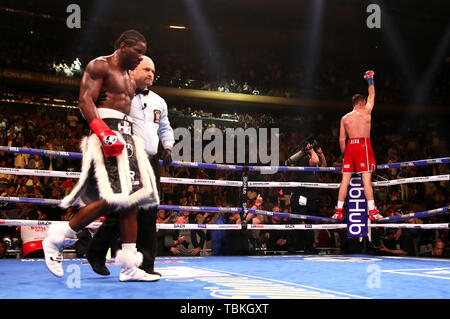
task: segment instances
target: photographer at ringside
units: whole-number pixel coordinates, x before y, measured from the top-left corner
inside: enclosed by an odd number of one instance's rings
[[[414,238],[422,233],[417,229],[387,228],[377,228],[372,229],[372,243],[371,241],[372,252],[374,255],[393,256],[415,256],[418,249],[414,247]],[[390,216],[401,216],[409,213],[409,208],[405,207],[401,207]],[[415,218],[407,219],[407,223],[421,223]]]
[[[326,167],[327,163],[321,146],[317,140],[310,136],[305,139],[295,151],[295,153],[289,157],[285,164],[286,166],[309,167]],[[293,214],[310,215],[316,216],[317,212],[316,195],[317,191],[315,188],[299,187],[292,188],[290,201],[292,212]],[[296,231],[296,245],[295,243],[296,250],[302,250],[306,253],[316,253],[314,246],[314,231]],[[317,183],[316,172],[312,171],[296,171],[296,182]],[[293,219],[293,223],[302,223],[304,222],[297,219]]]

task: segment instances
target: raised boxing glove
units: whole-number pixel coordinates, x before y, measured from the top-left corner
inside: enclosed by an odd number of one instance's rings
[[[368,85],[373,85],[374,83],[374,78],[373,80],[374,75],[374,71],[370,70],[364,73],[364,78],[368,83]]]

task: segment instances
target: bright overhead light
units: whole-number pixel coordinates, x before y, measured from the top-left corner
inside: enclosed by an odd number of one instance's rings
[[[169,28],[172,29],[187,29],[187,27],[185,26],[174,25],[170,25]]]

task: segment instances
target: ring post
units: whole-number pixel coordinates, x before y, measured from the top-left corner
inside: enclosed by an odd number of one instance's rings
[[[241,223],[242,229],[247,229],[247,223],[246,218],[248,214],[247,199],[248,201],[248,174],[249,168],[245,165],[242,170],[242,179],[241,200],[241,215],[240,213],[241,219]]]
[[[360,238],[368,236],[368,224],[367,203],[366,199],[361,175],[357,174],[352,174],[352,175],[348,189],[347,200],[347,233],[348,237],[360,237]]]

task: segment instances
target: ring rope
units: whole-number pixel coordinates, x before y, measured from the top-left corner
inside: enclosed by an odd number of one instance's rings
[[[217,180],[176,178],[162,177],[160,182],[167,183],[224,186],[246,187],[299,187],[322,188],[340,188],[338,183],[313,183],[291,182],[252,182]],[[232,212],[247,213],[322,221],[331,221],[335,224],[326,226],[348,227],[344,224],[336,224],[336,220],[321,217],[248,209],[246,207],[236,208],[200,207],[194,206],[183,206],[167,205],[160,205],[159,209],[218,212]],[[191,167],[217,169],[251,171],[266,171],[270,170],[285,171],[340,171],[341,167],[301,167],[279,166],[244,166],[173,161],[171,166]],[[80,178],[81,172],[68,172],[10,168],[0,168],[1,173],[16,175],[48,176],[72,178]],[[0,151],[47,156],[56,156],[82,159],[82,153],[34,149],[0,146]],[[449,180],[450,174],[431,176],[406,178],[394,180],[373,182],[373,186],[386,186],[403,184]],[[400,216],[385,217],[369,227],[384,227],[381,223],[386,222],[431,216],[448,212],[448,206],[437,209]],[[450,158],[431,159],[378,165],[376,169],[382,169],[419,166],[434,164],[450,163]],[[9,197],[0,197],[0,200],[47,205],[57,205],[61,201],[52,199]],[[321,225],[293,225],[306,229],[315,229],[310,226],[319,226]],[[261,225],[249,224],[249,229],[261,227]],[[241,229],[248,229],[245,221]],[[209,225],[192,224],[204,228]],[[0,225],[4,225],[6,220],[0,220]],[[413,225],[416,229],[421,226]],[[392,223],[385,227],[392,227]],[[242,226],[240,225],[226,225],[230,226]],[[448,224],[443,224],[448,229]]]
[[[0,174],[21,175],[70,178],[80,178],[81,174],[80,172],[40,170],[32,169],[6,168],[0,167]],[[272,182],[250,181],[248,183],[248,187],[258,187],[262,188],[273,187],[280,187],[291,188],[298,187],[332,189],[338,189],[340,184],[338,183],[321,183],[299,182]],[[243,183],[242,181],[221,180],[201,179],[178,178],[170,177],[161,177],[161,183],[178,184],[219,186],[242,187]],[[390,186],[413,183],[419,183],[441,181],[445,181],[450,180],[450,174],[445,174],[443,175],[428,176],[405,178],[382,181],[378,181],[372,182],[372,185],[376,187]]]
[[[253,230],[325,230],[330,230],[343,229],[347,228],[347,224],[339,224],[260,224],[248,224],[246,229]],[[157,229],[164,229],[168,230],[179,229],[186,229],[190,230],[194,229],[211,230],[239,230],[243,229],[241,224],[156,224]],[[7,219],[0,219],[0,226],[16,227],[23,226],[37,226],[46,227],[54,224],[69,223],[66,221],[29,220],[14,219],[12,220]],[[420,229],[446,229],[450,228],[448,223],[422,224],[403,224],[373,224],[368,226],[372,228],[397,228]],[[85,227],[88,228],[97,228],[101,226],[102,222],[94,222]]]
[[[189,206],[167,205],[160,205],[158,209],[171,210],[189,211],[206,212],[235,213],[242,213],[242,208],[238,207],[234,208],[224,207],[211,207]],[[399,221],[414,218],[421,218],[448,213],[449,206],[439,208],[397,216],[386,217],[377,221],[377,225],[384,222]],[[324,221],[336,223],[336,220],[330,218],[297,214],[277,212],[273,212],[255,209],[248,209],[248,213],[254,214],[301,219],[307,220]],[[53,199],[34,198],[14,197],[8,197],[0,196],[0,201],[20,203],[28,203],[42,205],[58,205],[61,200]]]
[[[238,207],[208,207],[190,206],[168,205],[159,205],[157,209],[170,210],[202,212],[227,213],[242,213],[242,208]],[[306,220],[324,221],[329,222],[336,223],[336,220],[330,218],[306,215],[288,213],[278,212],[274,212],[252,209],[248,209],[248,213],[261,215],[281,217],[284,218],[290,218]],[[0,201],[8,202],[23,203],[28,203],[38,205],[59,205],[61,201],[54,199],[33,198],[17,197],[6,197],[0,196]],[[75,205],[79,204],[78,200]]]
[[[375,222],[378,223],[389,222],[394,221],[398,221],[407,220],[411,218],[422,218],[447,213],[449,209],[449,205],[445,207],[437,208],[436,209],[420,212],[411,213],[403,215],[395,216],[385,217]]]
[[[82,158],[82,153],[48,150],[4,146],[0,146],[0,151],[5,152],[22,153],[34,155],[49,156],[55,156],[80,159]],[[316,171],[320,172],[327,171],[340,171],[342,167],[306,167],[284,166],[248,166],[249,171],[264,171],[268,170],[289,171]],[[377,165],[375,169],[385,169],[418,166],[437,164],[450,163],[450,157],[443,158],[427,159],[419,160]],[[213,169],[238,170],[242,170],[244,166],[223,164],[214,164],[194,162],[187,162],[173,161],[170,165],[172,166],[191,167]],[[162,163],[161,159],[159,162]]]

